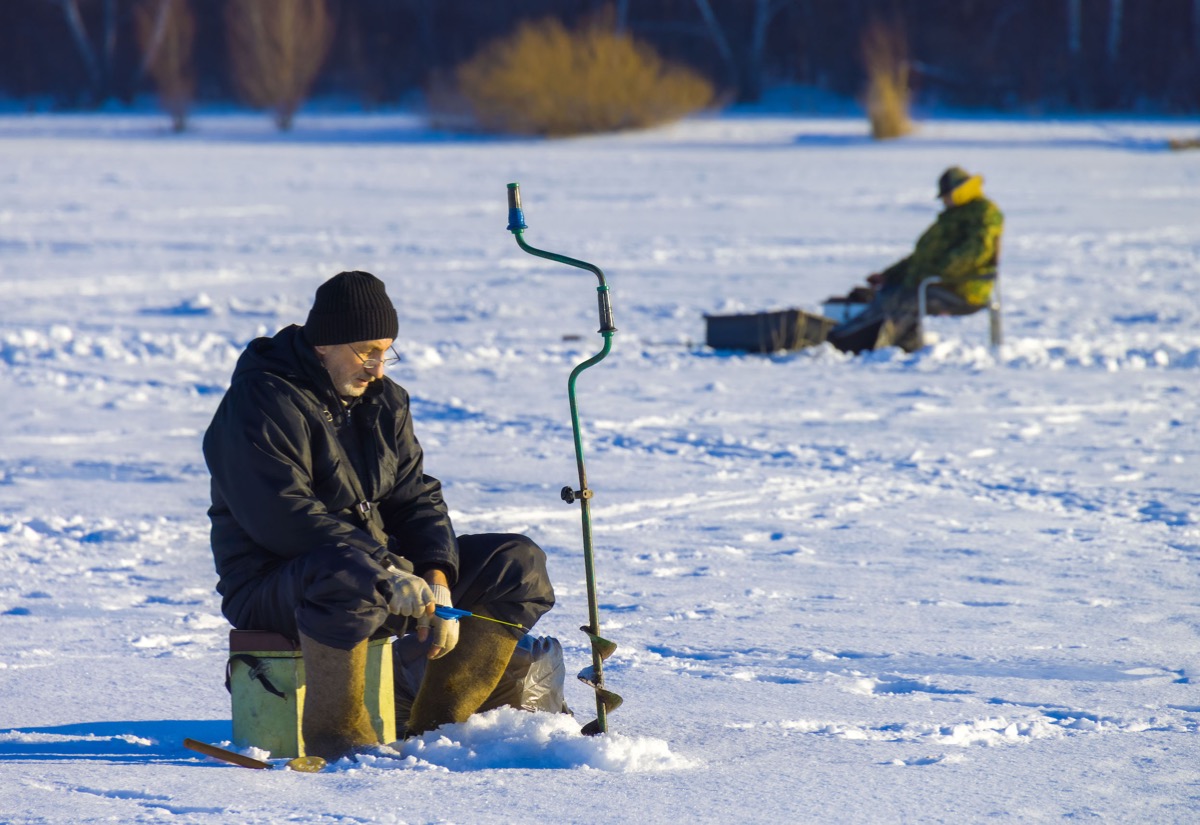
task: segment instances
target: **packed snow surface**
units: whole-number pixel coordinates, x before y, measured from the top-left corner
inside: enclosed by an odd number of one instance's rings
[[[833,822],[1117,821],[1166,823],[1200,820],[1200,497],[1197,492],[1200,355],[1200,153],[1166,151],[1165,139],[1200,132],[1197,122],[930,120],[904,141],[871,143],[860,121],[738,114],[701,118],[651,132],[556,141],[455,138],[404,115],[312,115],[279,136],[264,115],[198,115],[189,134],[171,135],[160,115],[0,116],[0,692],[0,820],[6,823]],[[509,181],[521,182],[530,244],[594,262],[606,270],[618,329],[612,353],[577,382],[594,522],[602,631],[620,646],[607,665],[608,686],[626,699],[601,738],[578,733],[595,712],[591,690],[571,680],[572,716],[496,711],[310,774],[240,770],[183,749],[184,737],[229,744],[230,706],[223,684],[227,640],[207,540],[208,488],[200,440],[246,342],[303,319],[317,284],[344,268],[380,275],[399,306],[402,363],[392,375],[410,390],[428,471],[442,479],[458,531],[526,531],[547,550],[559,603],[534,631],[561,639],[571,673],[590,662],[579,508],[559,501],[559,488],[577,481],[565,384],[572,367],[600,350],[594,276],[522,253],[506,228]],[[704,315],[820,305],[904,254],[935,216],[934,181],[952,163],[980,173],[1007,218],[1001,273],[1005,345],[992,352],[984,316],[931,320],[928,348],[847,356],[827,347],[762,356],[707,349]]]

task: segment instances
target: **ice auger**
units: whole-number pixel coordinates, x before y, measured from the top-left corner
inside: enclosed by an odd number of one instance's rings
[[[594,265],[580,260],[534,248],[525,242],[523,234],[526,229],[518,183],[508,183],[509,223],[507,229],[513,233],[520,248],[530,254],[592,272],[598,278],[599,332],[603,337],[602,351],[575,366],[568,379],[568,393],[579,481],[578,490],[566,485],[561,492],[561,499],[569,504],[579,501],[581,505],[583,544],[588,604],[588,624],[580,628],[590,639],[593,663],[578,673],[579,679],[592,687],[596,694],[597,718],[585,725],[582,732],[588,736],[607,732],[607,715],[622,703],[622,697],[604,688],[603,663],[616,649],[616,644],[600,636],[590,512],[590,502],[594,493],[588,489],[575,390],[576,380],[583,371],[602,360],[610,352],[615,328],[613,321],[609,290],[602,271]]]

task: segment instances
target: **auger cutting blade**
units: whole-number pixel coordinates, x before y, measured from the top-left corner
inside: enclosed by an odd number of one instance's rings
[[[605,689],[598,679],[595,669],[591,666],[586,667],[577,674],[577,678],[594,689],[603,702],[606,710],[613,710],[620,706],[623,700],[619,695]]]
[[[597,689],[597,697],[603,708],[605,717],[612,711],[618,708],[623,702],[622,697],[610,691],[602,689]],[[584,726],[581,730],[582,735],[593,736],[606,732],[605,726],[602,726],[599,717]]]
[[[592,632],[591,628],[587,626],[581,626],[580,630],[588,636],[592,644],[593,650],[599,654],[601,660],[605,660],[610,657],[617,648],[617,644]]]
[[[589,665],[577,673],[577,678],[581,681],[596,689],[602,688],[602,684],[594,666]]]
[[[623,698],[619,695],[613,692],[602,689],[597,692],[607,714],[620,707],[623,703]]]

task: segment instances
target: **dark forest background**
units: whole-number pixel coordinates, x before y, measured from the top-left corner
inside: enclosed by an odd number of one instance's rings
[[[351,97],[369,107],[397,102],[444,76],[489,41],[510,34],[520,22],[553,16],[570,25],[609,8],[613,24],[652,44],[662,55],[700,70],[730,101],[755,102],[773,85],[797,84],[852,98],[860,93],[864,79],[859,43],[865,26],[873,16],[900,23],[907,35],[915,95],[918,104],[1023,111],[1136,111],[1193,113],[1200,110],[1200,0],[326,0],[336,26],[333,45],[312,94]],[[155,90],[141,63],[133,23],[135,0],[0,0],[0,97],[36,108],[84,108],[131,100]],[[230,74],[222,0],[190,0],[196,23],[194,54],[197,103],[235,102],[236,96]]]

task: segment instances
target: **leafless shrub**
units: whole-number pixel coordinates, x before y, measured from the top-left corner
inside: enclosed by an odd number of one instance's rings
[[[487,130],[505,133],[556,136],[641,128],[675,120],[710,104],[713,98],[712,85],[692,70],[663,61],[652,48],[613,28],[611,15],[601,15],[571,32],[554,18],[522,25],[513,36],[490,44],[456,71],[458,87],[476,122]]]
[[[171,117],[174,131],[181,132],[186,128],[187,115],[194,98],[195,78],[192,58],[195,29],[195,19],[187,0],[139,0],[134,8],[135,30],[144,68],[154,80],[162,105]]]
[[[899,137],[911,132],[913,127],[910,116],[911,96],[906,32],[899,22],[888,23],[878,19],[871,19],[861,37],[861,52],[867,78],[864,102],[870,123],[872,138],[881,140]]]
[[[332,40],[333,26],[325,0],[228,0],[225,11],[233,79],[241,97],[251,105],[270,109],[280,130],[290,129],[296,112],[306,96],[328,52]]]

